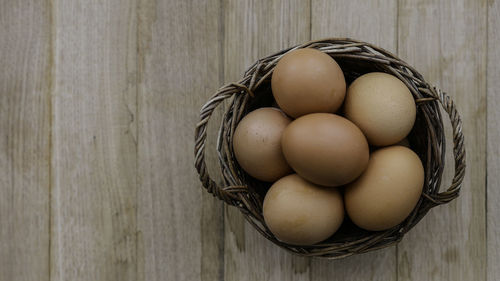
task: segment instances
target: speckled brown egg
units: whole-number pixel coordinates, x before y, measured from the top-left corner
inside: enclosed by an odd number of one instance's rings
[[[415,102],[407,86],[399,79],[389,74],[378,72],[373,72],[361,76],[354,81],[348,88],[344,107],[346,117],[357,125],[364,133],[370,144],[377,146],[385,146],[394,144],[402,140],[411,130],[414,124],[416,116],[416,109]]]
[[[293,121],[285,130],[282,137],[282,146],[283,152],[287,161],[294,170],[302,177],[316,184],[327,186],[338,186],[343,185],[353,180],[360,175],[367,166],[369,155],[369,149],[368,144],[362,132],[350,121],[338,115],[326,113],[315,113],[303,116]]]
[[[371,154],[368,166],[363,174],[355,181],[346,186],[344,195],[346,210],[348,215],[355,224],[364,229],[375,231],[385,230],[395,226],[402,222],[409,215],[416,205],[421,195],[424,181],[424,168],[419,158],[413,151],[406,147],[400,146],[391,146],[377,150]]]
[[[233,135],[233,147],[235,156],[240,166],[250,175],[260,180],[270,182],[274,181],[292,172],[283,155],[281,147],[281,137],[284,130],[291,121],[282,111],[276,108],[267,107],[269,108],[261,108],[251,112],[244,117],[239,123]]]
[[[316,185],[305,180],[296,174],[291,174],[279,180],[271,186],[265,197],[263,205],[263,215],[266,224],[273,234],[280,240],[286,243],[298,245],[311,245],[323,241],[335,233],[342,223],[344,216],[344,209],[341,193],[335,188],[327,188]]]
[[[346,88],[345,78],[341,69],[335,60],[328,55],[315,49],[309,48],[293,50],[283,56],[277,64],[273,72],[271,82],[273,94],[277,103],[282,110],[290,116],[295,118],[309,113],[322,112],[328,112],[332,113],[338,110],[342,104],[345,96]]]

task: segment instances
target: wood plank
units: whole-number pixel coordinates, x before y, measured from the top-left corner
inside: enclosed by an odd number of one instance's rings
[[[2,68],[0,75],[0,280],[10,281],[23,280],[49,280],[49,238],[50,212],[49,205],[50,183],[50,123],[52,75],[52,44],[51,35],[52,19],[50,1],[34,1],[0,1],[0,64]]]
[[[500,220],[498,219],[500,216],[500,177],[499,173],[500,169],[500,95],[498,95],[498,91],[500,84],[498,77],[500,70],[500,50],[497,45],[500,41],[500,18],[500,1],[490,1],[488,8],[488,24],[487,77],[487,175],[487,208],[486,212],[487,218],[487,281],[495,281],[500,279],[500,269],[498,266],[500,263]]]
[[[310,37],[310,1],[266,1],[262,0],[252,1],[239,0],[237,1],[224,1],[224,24],[225,30],[224,51],[224,79],[226,83],[238,81],[242,76],[244,70],[260,58],[278,51],[284,48],[308,41]],[[309,280],[309,260],[297,257],[276,246],[263,237],[248,223],[237,209],[232,207],[225,207],[225,280]]]
[[[319,39],[333,37],[345,37],[364,41],[372,43],[389,51],[397,53],[397,0],[381,1],[364,1],[360,0],[346,1],[312,0],[312,16],[311,35],[313,39]]]
[[[216,0],[163,1],[141,0],[139,4],[138,32],[139,48],[139,153],[138,157],[139,193],[138,226],[142,238],[139,247],[139,273],[144,280],[221,280],[223,263],[223,218],[222,203],[203,190],[194,167],[194,131],[201,106],[220,85],[222,69],[220,65],[222,61],[220,13],[220,2]],[[208,157],[209,167],[217,163],[214,157]]]
[[[393,52],[397,52],[397,1],[364,1],[360,0],[350,1],[339,1],[313,0],[312,5],[312,39],[318,39],[328,37],[348,37],[369,42]],[[313,260],[311,265],[312,269],[311,280],[330,280],[334,278],[340,280],[396,280],[396,247],[391,247],[382,250],[351,257],[342,260],[328,261]]]
[[[421,72],[428,82],[441,88],[453,98],[462,117],[463,129],[466,139],[467,169],[460,197],[449,204],[435,208],[412,230],[398,248],[398,280],[486,280],[485,178],[486,90],[486,1],[467,0],[449,1],[402,0],[399,4],[399,52],[402,58]],[[448,154],[446,163],[448,167],[444,173],[441,190],[446,189],[451,182],[453,158]],[[449,120],[444,118],[447,128],[447,153],[452,153]]]
[[[55,1],[56,39],[56,79],[53,108],[54,112],[53,145],[53,175],[54,187],[52,193],[52,240],[51,251],[52,257],[51,280],[137,280],[136,239],[136,180],[137,141],[136,130],[136,7],[135,1],[81,1]]]

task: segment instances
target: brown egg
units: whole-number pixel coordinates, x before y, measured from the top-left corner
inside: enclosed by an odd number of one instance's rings
[[[346,186],[344,195],[346,210],[349,216],[354,223],[360,227],[368,230],[377,231],[388,229],[397,225],[403,221],[409,215],[416,205],[421,195],[424,181],[424,169],[418,156],[411,150],[402,146],[392,146],[380,149],[371,154],[368,166],[363,174],[355,181]]]
[[[361,174],[366,167],[369,156],[369,149],[368,144],[364,136],[358,127],[348,120],[338,115],[326,113],[316,113],[303,116],[293,121],[285,130],[282,137],[282,146],[283,152],[287,161],[294,170],[302,177],[314,183],[325,186],[338,186],[343,185],[353,180]]]
[[[359,127],[364,133],[370,144],[377,146],[383,146],[395,144],[407,136],[413,127],[416,115],[416,109],[415,102],[407,86],[399,79],[389,74],[378,72],[374,72],[363,75],[358,78],[349,86],[344,106],[345,110],[345,116]]]
[[[344,100],[346,89],[345,79],[342,71],[336,61],[326,54],[315,49],[310,48],[293,50],[283,56],[278,63],[273,71],[271,84],[274,97],[281,109],[290,116],[296,118],[303,115],[316,112],[328,112],[332,113],[338,110]]]
[[[298,245],[311,245],[323,241],[335,233],[342,223],[344,216],[344,210],[341,193],[335,188],[326,188],[311,183],[303,179],[295,173],[284,177],[272,185],[265,197],[263,205],[263,215],[266,224],[273,234],[280,240],[286,243]]]
[[[282,111],[276,108],[261,108],[247,114],[239,123],[233,135],[233,145],[234,153],[239,164],[248,174],[260,180],[271,182],[276,180],[292,172],[283,155],[280,142],[282,134],[285,128],[291,121]]]

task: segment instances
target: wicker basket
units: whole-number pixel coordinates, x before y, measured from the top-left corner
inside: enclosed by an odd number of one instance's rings
[[[332,259],[344,257],[390,246],[399,242],[406,233],[422,219],[431,208],[449,202],[458,196],[465,171],[465,158],[464,139],[460,117],[452,100],[442,91],[429,85],[416,70],[392,54],[380,48],[364,42],[343,38],[333,38],[310,42],[284,50],[259,60],[246,71],[242,80],[225,86],[218,90],[201,109],[200,120],[196,126],[195,137],[195,165],[203,185],[208,191],[226,203],[237,207],[245,217],[261,234],[274,243],[298,255],[319,257]],[[415,125],[408,138],[412,148],[422,160],[425,170],[425,181],[421,198],[408,218],[400,224],[386,231],[374,232],[362,230],[346,219],[341,227],[332,237],[318,244],[310,246],[302,246],[290,245],[277,240],[265,225],[262,214],[262,204],[265,193],[270,185],[252,178],[241,169],[235,159],[232,146],[232,137],[238,123],[246,113],[258,107],[271,106],[274,102],[270,85],[270,78],[276,64],[284,54],[292,50],[306,47],[315,48],[333,57],[339,64],[344,72],[348,84],[362,74],[375,71],[385,72],[396,76],[408,86],[417,104],[417,116]],[[205,161],[205,150],[207,123],[216,107],[224,100],[229,98],[233,98],[223,117],[217,140],[217,148],[223,180],[222,186],[214,182],[208,174]],[[450,187],[445,191],[439,192],[445,157],[445,139],[440,104],[449,116],[453,130],[455,173]]]

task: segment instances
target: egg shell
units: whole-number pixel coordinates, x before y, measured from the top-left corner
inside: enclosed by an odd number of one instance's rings
[[[285,243],[297,245],[311,245],[323,241],[335,233],[342,223],[344,216],[344,210],[342,196],[337,188],[327,188],[316,185],[305,180],[296,174],[286,176],[274,183],[266,194],[263,205],[263,214],[266,225],[277,238]]]
[[[358,77],[348,88],[344,106],[346,117],[357,125],[364,133],[370,144],[377,146],[385,146],[395,144],[402,140],[411,130],[414,124],[416,116],[416,109],[415,102],[407,86],[399,79],[389,74],[378,72],[373,72]]]
[[[382,148],[372,153],[367,167],[364,173],[355,181],[349,184],[345,187],[344,198],[347,214],[356,225],[367,230],[378,231],[388,229],[395,226],[404,221],[415,207],[421,195],[424,181],[424,169],[420,159],[413,151],[406,147],[400,146],[389,146],[391,147]]]
[[[348,120],[338,115],[326,113],[315,113],[302,116],[290,123],[283,133],[282,140],[282,146],[283,152],[287,161],[294,170],[302,177],[316,184],[327,186],[338,186],[343,185],[353,180],[361,174],[368,164],[369,152],[369,146],[363,134],[358,127]]]
[[[335,60],[328,55],[315,49],[309,48],[294,50],[288,53],[281,58],[273,71],[271,82],[272,90],[274,96],[277,103],[282,110],[289,115],[295,118],[309,113],[320,112],[336,112],[342,104],[345,96],[346,88],[346,84],[343,72]]]
[[[272,182],[292,172],[283,155],[281,147],[281,137],[284,130],[291,121],[282,111],[276,108],[267,107],[269,108],[260,108],[249,113],[240,121],[233,135],[233,148],[235,156],[240,166],[250,175],[262,181]]]

